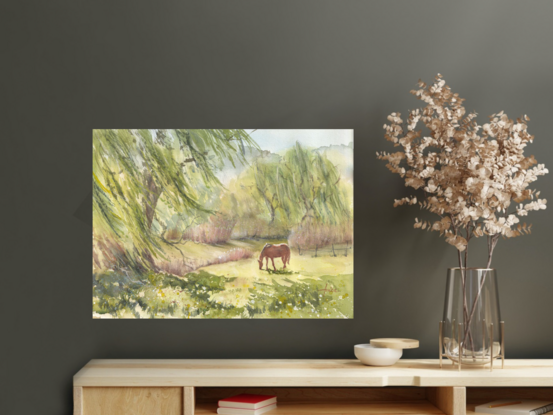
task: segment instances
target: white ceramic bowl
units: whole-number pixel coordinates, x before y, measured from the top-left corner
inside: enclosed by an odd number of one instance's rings
[[[355,355],[363,364],[373,366],[390,366],[396,363],[402,355],[403,351],[402,349],[378,348],[368,344],[361,344],[353,346]]]

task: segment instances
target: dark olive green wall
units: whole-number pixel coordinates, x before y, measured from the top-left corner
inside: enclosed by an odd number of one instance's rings
[[[31,1],[5,1],[0,4],[2,157],[2,266],[0,295],[1,326],[0,410],[2,414],[69,414],[71,410],[71,376],[91,358],[353,358],[353,345],[382,335],[420,338],[421,348],[404,353],[406,357],[437,357],[437,325],[442,313],[446,268],[455,265],[455,251],[436,236],[411,228],[418,208],[392,209],[393,199],[407,195],[406,187],[375,158],[375,152],[391,148],[382,136],[387,113],[414,108],[418,103],[409,93],[419,78],[430,80],[438,71],[466,100],[466,107],[485,116],[504,109],[513,118],[527,112],[536,142],[527,150],[553,170],[552,114],[553,110],[553,3],[549,1],[328,1],[324,0],[234,1]],[[91,132],[92,128],[355,128],[355,319],[347,321],[93,321],[91,317]],[[534,225],[533,235],[499,243],[494,264],[498,269],[508,358],[553,358],[551,298],[553,294],[552,213],[549,209],[529,216]],[[544,197],[553,201],[552,174],[538,181]],[[483,265],[484,247],[472,265]]]

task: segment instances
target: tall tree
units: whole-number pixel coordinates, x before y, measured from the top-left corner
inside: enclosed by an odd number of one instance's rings
[[[341,183],[341,176],[339,171],[325,155],[319,152],[304,148],[298,142],[290,149],[279,160],[259,158],[253,163],[252,167],[241,176],[239,187],[236,192],[241,200],[246,200],[249,193],[258,202],[259,208],[269,216],[269,225],[278,222],[285,223],[289,229],[308,220],[331,224],[338,224],[351,216],[350,209],[346,202],[348,198]],[[235,206],[236,213],[240,214],[242,206]]]
[[[270,180],[266,180],[268,189],[265,193],[271,196],[275,209],[282,209],[288,219],[295,223],[301,223],[310,218],[319,222],[336,224],[345,216],[349,216],[349,210],[339,184],[341,178],[338,170],[325,156],[318,152],[303,148],[298,141],[293,149],[288,150],[284,156],[283,162],[273,167],[274,172]],[[259,169],[255,172],[263,173],[263,170]]]
[[[132,255],[144,258],[151,263],[150,257],[159,255],[162,243],[168,243],[160,232],[159,203],[163,202],[164,209],[191,217],[199,213],[211,213],[205,203],[210,192],[222,186],[216,175],[216,171],[227,159],[234,166],[238,163],[246,163],[244,145],[259,148],[254,140],[243,130],[93,130],[93,206],[94,228],[116,240],[125,240],[131,244]]]

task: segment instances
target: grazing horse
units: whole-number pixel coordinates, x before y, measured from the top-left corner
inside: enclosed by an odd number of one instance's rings
[[[280,244],[266,244],[262,250],[260,256],[258,260],[260,270],[262,269],[263,261],[264,257],[266,260],[266,268],[268,271],[268,261],[270,257],[274,270],[277,271],[274,262],[274,258],[281,258],[284,265],[284,269],[286,269],[286,264],[290,262],[290,257],[291,253],[288,245],[284,243]]]

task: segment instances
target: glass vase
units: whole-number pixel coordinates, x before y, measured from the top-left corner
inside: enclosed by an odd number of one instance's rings
[[[450,268],[448,271],[443,320],[440,325],[440,357],[445,356],[459,365],[459,370],[462,365],[484,365],[490,363],[493,367],[493,359],[504,356],[503,331],[504,327],[501,319],[498,292],[497,277],[495,269],[464,268]]]

